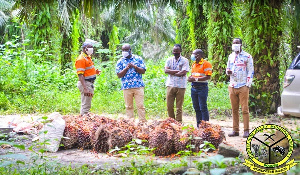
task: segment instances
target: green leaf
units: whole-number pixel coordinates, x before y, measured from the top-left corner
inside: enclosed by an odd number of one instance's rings
[[[43,153],[47,151],[45,149],[41,149],[37,152]]]
[[[25,146],[23,145],[21,145],[13,144],[13,146],[22,150],[25,150]]]
[[[45,116],[41,118],[44,120],[47,120],[48,118],[49,117]]]
[[[23,161],[17,160],[16,163],[25,165],[25,162]]]

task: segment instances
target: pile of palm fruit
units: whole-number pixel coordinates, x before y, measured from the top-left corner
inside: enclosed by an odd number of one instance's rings
[[[152,152],[158,156],[165,156],[173,154],[186,149],[186,145],[195,145],[192,151],[197,152],[200,150],[199,146],[205,141],[209,141],[217,148],[224,138],[224,135],[219,125],[214,125],[206,122],[202,122],[198,129],[194,129],[191,127],[183,127],[182,124],[171,118],[169,118],[162,120],[145,123],[140,123],[132,119],[127,119],[121,118],[116,120],[90,113],[83,116],[65,116],[63,117],[66,122],[66,126],[64,132],[64,137],[61,142],[66,149],[72,148],[91,149],[97,152],[101,152],[105,153],[116,147],[121,148],[134,139],[146,140],[142,145],[152,148],[157,148]]]

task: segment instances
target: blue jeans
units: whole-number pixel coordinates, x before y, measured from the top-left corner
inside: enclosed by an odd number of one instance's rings
[[[192,87],[191,90],[191,96],[193,104],[194,109],[196,113],[197,127],[201,122],[202,120],[207,121],[209,121],[209,115],[207,105],[208,90],[208,86],[207,85],[205,86],[199,86],[196,88]]]

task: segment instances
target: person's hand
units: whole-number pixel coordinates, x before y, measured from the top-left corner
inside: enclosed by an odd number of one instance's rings
[[[126,66],[130,68],[134,67],[135,66],[131,63],[130,63]]]
[[[247,79],[246,86],[250,88],[250,87],[252,83],[251,79],[249,78],[251,77],[247,77]]]
[[[97,69],[96,70],[96,74],[99,75],[100,75],[101,71]]]
[[[84,88],[84,96],[86,96],[93,97],[93,93],[92,93],[86,88]]]
[[[188,77],[188,82],[192,82],[195,81],[195,78],[191,76]]]

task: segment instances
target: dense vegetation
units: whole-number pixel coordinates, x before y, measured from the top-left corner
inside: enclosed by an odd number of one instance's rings
[[[165,1],[161,0],[147,1],[122,0],[118,1],[54,1],[0,0],[1,7],[0,26],[0,80],[0,113],[46,113],[56,111],[63,113],[78,113],[80,103],[79,92],[76,87],[77,78],[74,69],[74,61],[80,52],[81,43],[87,38],[99,41],[94,58],[97,67],[101,69],[102,73],[96,81],[96,93],[93,103],[92,111],[98,113],[117,113],[124,112],[122,93],[119,89],[120,83],[115,74],[115,64],[119,56],[121,44],[126,42],[132,44],[134,53],[142,56],[146,61],[147,71],[144,77],[146,83],[145,94],[145,103],[148,115],[153,116],[165,116],[165,75],[163,71],[165,59],[170,55],[172,47],[175,43],[181,43],[183,47],[183,54],[188,58],[193,49],[198,48],[203,49],[209,61],[213,63],[213,78],[210,86],[209,103],[209,110],[218,109],[225,110],[230,108],[226,88],[228,78],[224,75],[227,58],[230,52],[231,42],[234,37],[244,38],[244,49],[254,56],[255,64],[255,79],[251,94],[251,99],[250,103],[253,113],[273,113],[280,103],[280,84],[284,72],[291,59],[297,52],[296,47],[300,42],[294,38],[299,35],[299,2],[294,0],[288,1],[237,1],[230,2],[223,0],[208,1],[202,0]],[[184,112],[192,114],[192,108],[189,89],[187,91],[184,106]]]
[[[115,73],[116,62],[120,57],[120,48],[123,43],[131,43],[134,54],[141,55],[145,60],[147,70],[143,78],[145,82],[145,104],[147,118],[166,118],[167,114],[165,97],[166,95],[164,65],[167,57],[171,56],[172,47],[176,43],[182,44],[184,57],[189,58],[192,51],[197,48],[203,49],[207,58],[213,65],[213,76],[209,86],[208,106],[212,117],[222,115],[230,109],[227,87],[228,78],[225,74],[225,69],[228,56],[231,52],[231,42],[234,37],[239,37],[243,39],[243,48],[253,56],[255,67],[254,83],[251,92],[250,106],[253,115],[273,113],[280,104],[281,83],[285,71],[294,56],[300,51],[295,48],[300,44],[300,0],[243,0],[212,0],[107,0],[103,1],[79,0],[0,0],[0,114],[27,113],[50,113],[57,111],[63,114],[78,114],[80,109],[80,93],[76,86],[77,79],[74,62],[81,50],[81,44],[88,38],[99,42],[95,47],[95,53],[93,57],[96,68],[102,70],[95,83],[95,94],[93,99],[91,112],[99,114],[104,113],[114,114],[125,113],[123,94],[120,88],[120,82]],[[48,142],[30,145],[26,150],[34,153],[30,160],[24,161],[22,155],[1,154],[0,174],[139,174],[165,174],[173,168],[191,165],[191,159],[187,160],[192,155],[190,150],[193,145],[178,154],[183,156],[180,162],[158,165],[152,161],[145,161],[145,157],[130,157],[129,166],[122,166],[118,169],[99,169],[92,165],[85,165],[80,167],[66,166],[53,161],[44,154],[45,150],[38,147]],[[226,167],[231,167],[235,173],[240,163],[239,159],[225,161],[224,157],[217,155],[195,163],[197,169],[209,174],[218,174],[224,173]],[[185,115],[194,115],[190,94],[190,83],[186,91],[183,111]],[[123,153],[136,155],[140,145],[129,143]],[[7,141],[0,140],[0,145],[9,144],[24,150],[26,145],[13,144],[13,140]],[[15,156],[21,159],[17,161],[4,161],[4,158],[13,158]],[[299,136],[299,127],[291,132]],[[295,142],[299,147],[299,138],[295,137]],[[299,166],[291,171],[299,172]],[[208,150],[203,147],[199,154]],[[152,154],[149,149],[147,154]]]

